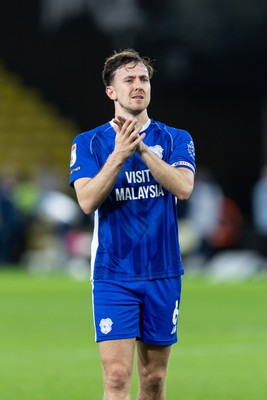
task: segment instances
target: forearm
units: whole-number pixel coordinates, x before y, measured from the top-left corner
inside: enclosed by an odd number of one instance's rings
[[[185,168],[175,168],[168,164],[164,161],[158,157],[144,144],[142,146],[142,150],[137,151],[145,163],[153,176],[159,184],[174,195],[181,200],[188,199],[193,189],[194,181],[194,177],[193,173],[189,170]]]
[[[129,158],[133,153],[145,136],[145,133],[139,136],[141,126],[136,126],[138,120],[132,119],[126,119],[119,117],[114,119],[114,128],[116,132],[115,145],[114,151],[110,155],[100,171],[94,178],[81,178],[74,182],[74,186],[76,191],[79,204],[83,211],[87,214],[94,212],[106,199],[110,193],[116,181],[125,160]]]
[[[78,201],[81,208],[85,214],[90,214],[96,210],[103,203],[110,193],[121,170],[123,163],[122,159],[117,153],[113,152],[109,157],[104,165],[97,175],[93,178],[82,178],[78,180],[74,183]]]

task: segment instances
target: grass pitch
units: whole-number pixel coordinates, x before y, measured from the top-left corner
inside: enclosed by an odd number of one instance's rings
[[[24,271],[0,271],[0,400],[102,400],[102,385],[101,368],[97,346],[94,342],[94,336],[91,307],[91,288],[89,282],[77,282],[66,276],[34,276]],[[267,278],[250,280],[238,283],[212,283],[203,278],[190,278],[185,275],[183,282],[182,304],[179,319],[179,344],[174,345],[169,368],[167,383],[167,400],[265,400],[267,396],[266,372],[267,368]],[[132,388],[132,398],[135,399],[137,390],[137,378],[135,373]]]

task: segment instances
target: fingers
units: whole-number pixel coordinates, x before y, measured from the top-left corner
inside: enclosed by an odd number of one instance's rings
[[[137,145],[143,140],[146,135],[146,133],[145,132],[140,135],[139,136],[139,131],[138,133],[134,133],[132,134],[133,136],[132,135],[133,139],[133,143],[136,145]]]
[[[139,134],[142,128],[139,124],[137,127],[138,121],[135,119],[130,118],[128,119],[120,116],[116,116],[113,120],[114,124],[116,124],[115,130],[116,132],[115,146],[115,150],[124,156],[122,157],[126,159],[131,156],[136,149],[140,147],[142,143],[141,143],[144,138],[146,134],[145,133]]]
[[[113,120],[113,122],[119,126],[122,126],[126,120],[126,118],[118,115],[119,116],[116,116]]]
[[[117,116],[111,120],[115,123],[113,124],[116,124],[121,131],[122,127],[126,120],[125,118],[120,116]]]
[[[143,151],[144,145],[143,139],[145,138],[146,134],[144,131],[141,135],[138,135],[138,137],[135,142],[134,145],[135,143],[135,151],[137,151],[137,153],[141,155],[142,151]]]
[[[134,119],[130,119],[132,118],[127,119],[123,117],[119,116],[116,116],[113,120],[113,121],[117,126],[119,128],[115,128],[117,134],[128,137],[133,140],[138,137],[138,133],[139,133],[142,127],[142,126],[137,127],[138,120]]]
[[[137,122],[137,120],[129,118],[130,119],[123,118],[125,117],[117,116],[113,119],[113,121],[120,129],[124,128],[124,132],[126,130],[129,125],[135,125]]]

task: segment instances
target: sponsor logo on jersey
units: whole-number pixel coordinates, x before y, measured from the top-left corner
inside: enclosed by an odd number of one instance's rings
[[[71,156],[70,167],[71,167],[75,164],[77,157],[76,153],[77,145],[76,143],[72,145],[71,152]]]
[[[152,152],[161,159],[163,158],[163,153],[164,149],[159,145],[154,145],[156,146],[151,146],[149,147]]]
[[[144,170],[132,171],[125,171],[125,175],[127,182],[131,185],[140,183],[144,183],[144,185],[136,186],[132,186],[119,188],[115,188],[116,201],[123,201],[145,199],[159,197],[165,195],[164,190],[161,185],[157,184],[147,184],[151,182],[152,176],[148,168]]]
[[[162,186],[158,184],[154,184],[156,185],[152,185],[135,187],[117,188],[115,189],[116,201],[141,200],[140,199],[156,198],[165,195]]]
[[[106,335],[106,334],[110,333],[112,329],[113,321],[109,318],[104,318],[106,319],[101,319],[100,324],[99,324],[101,332]]]

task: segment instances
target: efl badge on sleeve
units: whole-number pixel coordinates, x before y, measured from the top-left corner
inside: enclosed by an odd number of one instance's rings
[[[72,145],[71,152],[71,156],[70,167],[71,167],[75,164],[77,156],[76,153],[77,144],[76,143]]]

